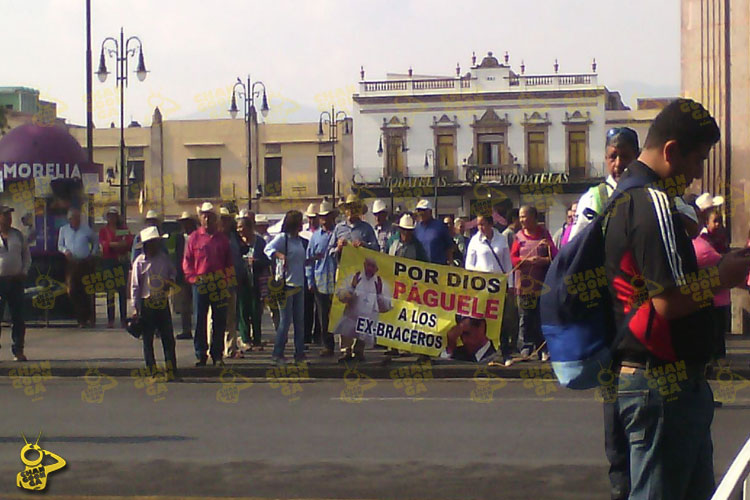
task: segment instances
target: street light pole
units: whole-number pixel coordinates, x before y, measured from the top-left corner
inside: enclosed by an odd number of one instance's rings
[[[116,83],[120,88],[120,182],[119,186],[120,192],[120,210],[123,220],[127,222],[127,210],[126,189],[129,185],[126,181],[125,147],[124,130],[124,89],[127,85],[128,79],[127,70],[129,57],[135,57],[136,49],[139,55],[136,74],[139,81],[144,81],[148,73],[145,66],[141,40],[136,36],[132,36],[125,40],[124,31],[121,27],[119,43],[117,39],[110,37],[105,38],[102,43],[100,57],[100,64],[97,73],[100,82],[104,83],[109,73],[106,68],[105,51],[107,56],[116,58]],[[137,46],[130,47],[131,42],[137,42]],[[108,41],[114,48],[106,47]]]
[[[348,115],[342,110],[336,111],[333,105],[330,112],[326,111],[321,112],[319,119],[319,125],[318,136],[323,137],[323,123],[329,124],[329,142],[331,146],[332,162],[333,196],[333,207],[337,206],[338,200],[337,189],[338,185],[336,177],[336,156],[335,149],[338,136],[337,129],[338,123],[343,121],[345,126],[344,133],[349,134],[348,121]]]
[[[438,186],[437,165],[435,159],[435,153],[434,149],[428,148],[425,152],[425,162],[424,164],[425,168],[429,168],[429,160],[432,159],[433,169],[434,195],[434,207],[435,215],[437,218],[438,191]]]
[[[248,197],[248,208],[252,211],[252,124],[255,114],[254,99],[261,96],[261,90],[255,90],[256,85],[262,87],[262,96],[261,113],[263,117],[266,117],[269,111],[266,92],[266,88],[263,82],[259,81],[252,83],[249,75],[248,75],[246,84],[238,77],[233,89],[229,112],[231,117],[235,118],[239,112],[235,96],[239,96],[243,101],[243,113],[247,128],[248,148],[248,170],[247,175]]]

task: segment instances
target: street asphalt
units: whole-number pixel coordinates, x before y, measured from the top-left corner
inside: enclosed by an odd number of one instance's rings
[[[375,380],[361,376],[343,380],[249,382],[240,379],[214,383],[144,383],[143,379],[65,377],[39,381],[44,390],[28,392],[17,380],[2,377],[3,408],[0,420],[0,498],[27,498],[15,485],[15,475],[23,468],[18,456],[23,443],[21,432],[30,439],[43,432],[38,444],[66,459],[67,467],[49,475],[48,498],[67,495],[142,497],[199,498],[232,497],[252,498],[427,499],[607,499],[607,481],[602,432],[602,405],[594,391],[570,391],[557,388],[554,383],[490,378],[470,380]],[[713,428],[716,474],[719,479],[750,433],[750,389],[737,387],[730,400],[716,412]]]

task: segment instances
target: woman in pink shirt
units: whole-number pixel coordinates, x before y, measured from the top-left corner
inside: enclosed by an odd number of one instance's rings
[[[722,217],[716,208],[711,208],[700,213],[700,221],[709,231],[703,231],[693,240],[693,244],[699,269],[709,268],[717,266],[722,257],[722,253],[716,246],[711,234],[721,230],[722,224]],[[726,358],[725,336],[728,326],[730,303],[730,289],[722,289],[714,293],[712,313],[714,317],[713,323],[715,327],[713,334],[714,338],[714,346],[713,359]]]
[[[514,281],[516,291],[518,298],[519,322],[519,348],[523,357],[528,358],[533,352],[538,351],[544,340],[541,329],[541,321],[539,307],[539,297],[543,290],[543,282],[551,261],[557,254],[557,249],[548,231],[542,226],[538,224],[538,213],[535,206],[526,205],[521,207],[519,211],[519,218],[522,228],[516,235],[511,251],[511,261],[515,270]],[[542,361],[547,361],[549,357],[545,347],[539,355]]]

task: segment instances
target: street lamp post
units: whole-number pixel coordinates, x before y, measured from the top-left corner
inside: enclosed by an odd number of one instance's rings
[[[126,174],[124,128],[124,89],[127,85],[128,79],[128,57],[134,57],[138,51],[138,65],[135,73],[139,81],[144,81],[148,73],[145,66],[141,40],[136,36],[132,36],[125,40],[123,29],[121,28],[119,44],[117,39],[110,37],[105,38],[102,42],[99,67],[97,73],[99,81],[104,83],[109,73],[106,68],[105,55],[115,58],[117,64],[116,69],[116,83],[120,88],[120,184],[116,185],[120,190],[120,209],[123,219],[127,220],[126,186],[130,185],[126,181]],[[107,47],[107,42],[111,42],[110,47]],[[134,47],[130,46],[133,41]]]
[[[336,172],[336,158],[335,149],[338,136],[337,128],[339,122],[344,122],[344,133],[349,134],[348,116],[344,110],[335,111],[333,105],[330,112],[326,111],[321,112],[319,119],[318,137],[324,136],[323,127],[324,122],[328,124],[329,134],[329,143],[331,144],[332,164],[333,193],[334,207],[338,204]]]
[[[438,173],[437,165],[435,159],[435,153],[434,149],[428,148],[425,152],[425,160],[424,165],[425,169],[429,168],[431,159],[433,166],[434,197],[434,207],[435,215],[437,218],[438,194],[438,178],[437,171]]]
[[[247,175],[248,197],[248,208],[252,211],[252,123],[255,117],[255,109],[254,104],[255,98],[261,96],[261,90],[255,90],[256,85],[262,87],[262,96],[261,113],[264,118],[268,115],[269,109],[266,92],[266,87],[262,81],[251,82],[249,74],[246,84],[238,77],[233,89],[229,112],[232,118],[236,118],[238,114],[239,110],[237,106],[236,96],[243,100],[243,108],[244,118],[247,127],[248,147],[248,171]],[[256,197],[259,199],[261,194]]]

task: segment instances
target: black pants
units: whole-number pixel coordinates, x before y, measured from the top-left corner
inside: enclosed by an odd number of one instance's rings
[[[172,319],[168,304],[162,308],[150,307],[147,299],[141,308],[141,315],[143,323],[143,330],[142,334],[144,358],[147,368],[154,370],[156,364],[153,343],[154,333],[157,329],[159,331],[162,344],[167,371],[176,374],[176,362],[175,341],[173,333]]]
[[[607,402],[603,403],[605,446],[605,452],[610,464],[609,473],[612,500],[626,500],[630,492],[630,468],[628,436],[625,432],[624,426],[620,418],[616,400],[615,402]]]
[[[316,289],[314,296],[318,320],[321,326],[321,333],[323,344],[326,349],[334,350],[335,346],[334,335],[329,330],[329,319],[332,302],[332,295],[320,293]]]
[[[319,318],[315,311],[315,304],[314,293],[310,291],[306,287],[305,291],[304,328],[304,339],[305,343],[319,342],[321,337],[321,327]]]
[[[722,306],[718,307],[712,307],[711,312],[713,317],[714,331],[712,340],[713,348],[713,359],[722,359],[726,357],[726,346],[725,335],[729,329],[730,313],[731,306]]]
[[[0,319],[3,318],[6,303],[10,311],[12,326],[12,352],[14,355],[23,353],[25,336],[25,323],[23,315],[23,306],[24,294],[23,279],[15,277],[0,277]]]

